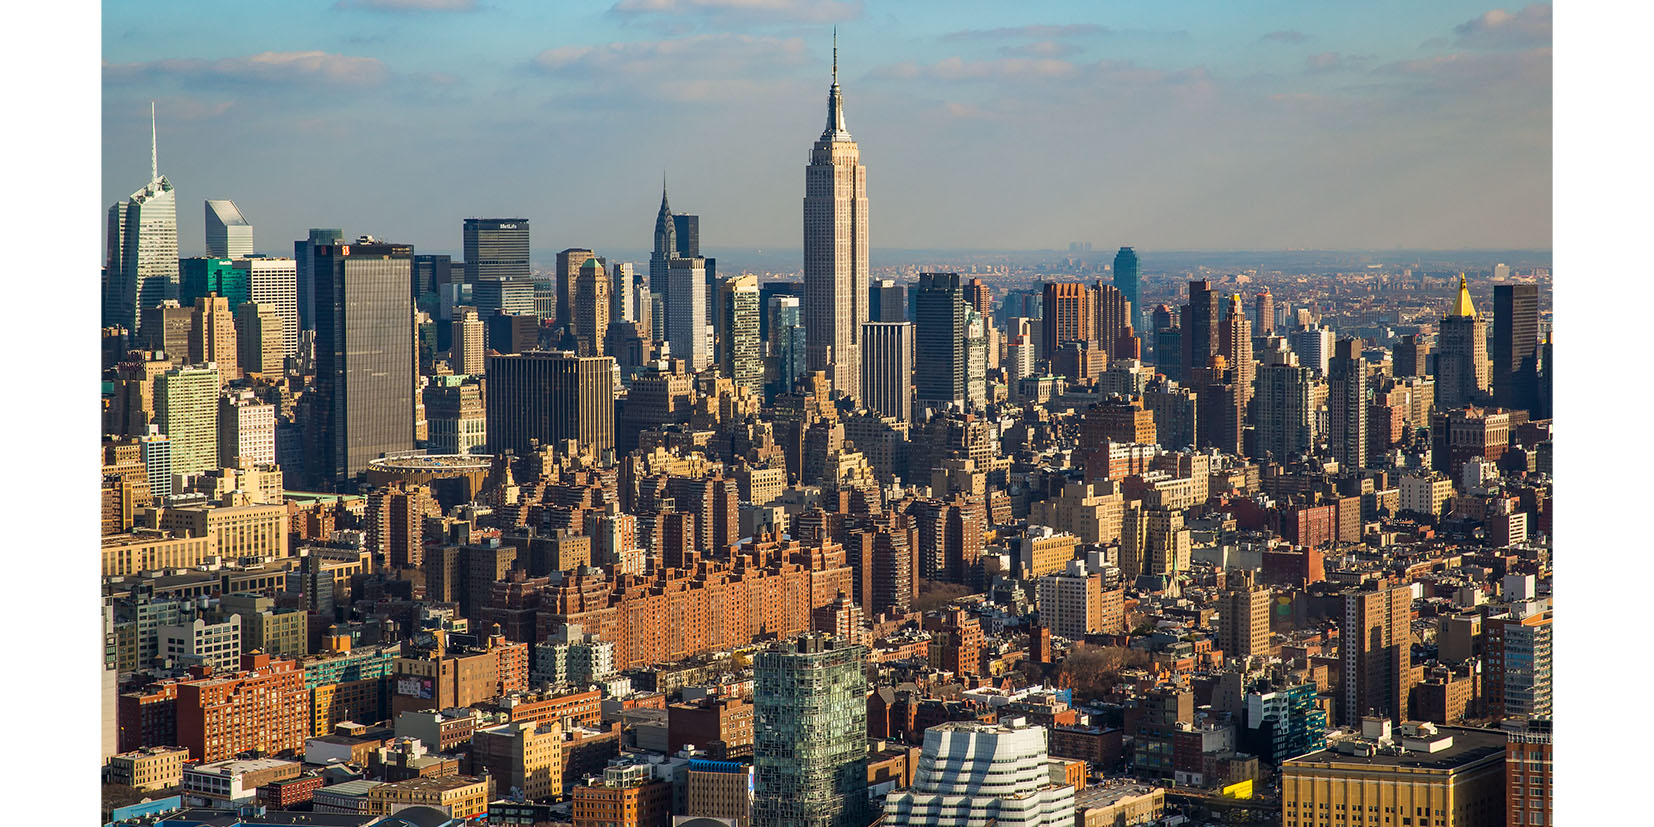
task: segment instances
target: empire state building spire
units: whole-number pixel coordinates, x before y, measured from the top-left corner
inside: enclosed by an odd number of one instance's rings
[[[832,81],[829,92],[826,125],[822,136],[823,140],[839,140],[848,141],[852,139],[844,121],[841,90],[837,81],[837,63],[836,26],[834,32],[832,75]]]

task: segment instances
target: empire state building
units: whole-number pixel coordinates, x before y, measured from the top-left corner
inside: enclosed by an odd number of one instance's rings
[[[805,331],[808,370],[825,370],[832,389],[859,399],[861,395],[861,327],[869,318],[868,215],[865,168],[859,163],[859,149],[845,125],[840,88],[836,80],[836,42],[833,63],[833,82],[828,95],[825,129],[812,147],[804,200],[804,242]]]

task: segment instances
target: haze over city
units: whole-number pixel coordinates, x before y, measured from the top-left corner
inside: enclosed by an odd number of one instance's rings
[[[1479,2],[1394,2],[1383,17],[1346,4],[905,3],[679,0],[538,4],[421,0],[330,3],[178,3],[160,17],[145,3],[108,3],[104,9],[103,204],[124,198],[145,175],[149,102],[156,101],[160,166],[186,200],[233,197],[259,229],[260,249],[277,254],[312,226],[341,226],[437,250],[458,250],[460,217],[521,214],[535,222],[536,248],[645,249],[663,169],[680,208],[704,215],[707,248],[797,253],[803,147],[818,130],[836,25],[846,116],[872,173],[874,263],[882,250],[1060,249],[1071,241],[1154,250],[1386,249],[1548,249],[1550,245],[1550,5],[1490,9]],[[180,252],[202,251],[199,221],[179,221]]]
[[[339,0],[330,3],[110,4],[105,25],[97,396],[63,395],[99,418],[99,475],[81,464],[91,427],[50,443],[60,456],[16,462],[23,480],[66,463],[97,484],[98,622],[99,823],[114,827],[1525,827],[1554,825],[1556,768],[1596,765],[1553,752],[1556,545],[1633,549],[1629,534],[1588,545],[1555,523],[1555,411],[1615,406],[1635,375],[1558,395],[1555,343],[1598,360],[1638,352],[1595,348],[1551,301],[1556,278],[1594,283],[1613,269],[1551,256],[1550,5],[1492,9],[1461,3],[1050,3],[671,0],[531,4],[460,0]],[[16,496],[54,530],[29,548],[82,550],[18,581],[58,602],[64,559],[94,559],[58,530],[59,485]],[[1607,460],[1625,469],[1632,430],[1609,427]],[[12,707],[42,708],[61,682],[43,680]],[[53,722],[91,718],[89,704],[50,704]],[[31,796],[4,812],[82,806]],[[1617,288],[1592,306],[1637,304]]]

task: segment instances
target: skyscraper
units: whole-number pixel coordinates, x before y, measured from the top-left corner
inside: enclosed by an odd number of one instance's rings
[[[723,374],[755,394],[761,393],[764,373],[762,343],[760,339],[760,312],[757,276],[751,274],[723,279],[719,283],[719,298],[715,320],[718,363]]]
[[[205,200],[205,243],[207,256],[218,258],[242,258],[252,255],[254,251],[253,227],[232,200]]]
[[[284,321],[273,306],[254,302],[245,302],[235,309],[236,334],[239,366],[244,372],[279,376],[283,369],[284,359],[286,355],[284,337]]]
[[[1411,586],[1402,585],[1373,591],[1350,590],[1343,594],[1343,615],[1339,632],[1341,665],[1343,672],[1336,722],[1342,726],[1358,726],[1361,717],[1375,713],[1394,722],[1407,721],[1411,684]]]
[[[486,352],[484,344],[485,334],[485,326],[475,311],[465,310],[452,323],[452,329],[449,362],[450,369],[457,375],[481,375],[485,369],[484,357]]]
[[[770,396],[791,390],[793,382],[806,372],[806,333],[803,326],[800,298],[794,295],[772,294],[769,298],[766,313],[768,320],[768,344],[770,356],[765,369]]]
[[[1241,587],[1227,593],[1219,601],[1219,637],[1226,661],[1230,659],[1243,660],[1248,657],[1268,655],[1270,638],[1269,615],[1272,601],[1269,589],[1244,583]]]
[[[284,356],[297,355],[300,329],[297,302],[297,262],[293,259],[260,257],[233,261],[232,266],[247,288],[248,300],[267,307],[281,320],[283,351]]]
[[[752,811],[754,827],[865,827],[868,821],[867,772],[867,683],[863,671],[867,648],[819,634],[808,634],[758,653],[755,659],[754,796]]]
[[[907,320],[907,285],[891,279],[881,279],[872,283],[870,301],[869,320],[877,322],[902,322]]]
[[[511,450],[521,454],[529,451],[534,440],[545,446],[561,440],[577,440],[581,448],[601,457],[615,446],[613,358],[605,356],[580,357],[566,351],[532,351],[513,355],[490,355],[487,360],[485,395],[486,431],[490,450],[495,453]]]
[[[221,384],[216,364],[179,367],[169,370],[156,379],[155,401],[160,432],[168,437],[171,444],[171,467],[174,474],[185,474],[218,469],[217,402]]]
[[[1255,363],[1253,358],[1252,335],[1252,326],[1244,310],[1241,297],[1237,294],[1230,297],[1228,311],[1219,329],[1218,352],[1224,356],[1232,372],[1241,418],[1246,419],[1254,389]]]
[[[152,102],[152,160],[150,181],[124,202],[113,205],[109,212],[109,237],[104,290],[104,326],[118,325],[133,331],[138,330],[141,310],[178,296],[178,255],[175,193],[169,181],[159,173],[154,121],[154,106]]]
[[[1327,326],[1301,328],[1293,331],[1289,335],[1290,347],[1298,356],[1300,363],[1316,371],[1317,375],[1325,377],[1328,372],[1336,338],[1334,332]]]
[[[1094,340],[1095,314],[1090,306],[1096,295],[1081,282],[1047,282],[1042,287],[1041,341],[1046,359],[1052,359],[1059,349],[1070,342]]]
[[[177,298],[181,307],[193,307],[199,298],[215,294],[228,300],[232,308],[250,300],[249,288],[246,271],[237,271],[232,259],[220,257],[190,257],[179,260],[179,281]]]
[[[672,258],[678,257],[678,246],[676,238],[676,224],[670,207],[663,175],[662,197],[655,221],[654,238],[649,267],[649,292],[656,295],[662,295],[667,291],[668,263]]]
[[[894,417],[904,422],[910,420],[912,408],[913,340],[913,324],[906,322],[868,322],[863,329],[863,401],[868,408],[885,417]]]
[[[1139,259],[1131,246],[1121,246],[1113,261],[1113,284],[1125,297],[1129,302],[1134,314],[1141,313],[1142,306],[1140,297]],[[1138,321],[1134,318],[1129,320],[1133,327],[1138,327]]]
[[[1266,286],[1254,297],[1254,333],[1259,336],[1273,335],[1275,326],[1274,321],[1275,311],[1273,297],[1269,290]]]
[[[485,319],[500,314],[534,316],[534,289],[532,280],[485,279],[473,285],[473,304]]]
[[[705,259],[698,258],[673,258],[668,260],[667,288],[664,296],[666,331],[665,339],[669,343],[672,358],[683,359],[691,372],[698,372],[712,363],[706,316],[707,301],[705,277]]]
[[[1131,304],[1126,294],[1113,286],[1103,284],[1099,281],[1092,286],[1090,304],[1093,315],[1092,326],[1092,338],[1112,358],[1136,358],[1119,351],[1117,345],[1126,331],[1134,328],[1135,305]]]
[[[1178,326],[1179,316],[1170,306],[1162,304],[1156,307],[1152,314],[1150,324],[1153,336],[1153,354],[1155,367],[1170,380],[1184,381],[1182,345],[1182,329]]]
[[[316,280],[315,251],[318,246],[337,244],[343,241],[343,230],[336,228],[310,228],[306,239],[293,242],[296,277],[296,294],[299,330],[313,330],[316,326],[315,307],[316,295],[315,284]]]
[[[318,245],[314,250],[316,305],[315,363],[316,367],[316,416],[311,423],[314,465],[309,468],[321,483],[345,487],[370,461],[391,452],[413,450],[415,369],[413,307],[409,292],[412,258],[411,245],[384,243],[366,235],[353,244]]]
[[[966,302],[964,351],[965,357],[965,396],[968,406],[975,409],[985,408],[987,401],[987,378],[990,326],[988,319],[980,313],[975,305]]]
[[[1398,378],[1427,376],[1427,359],[1429,352],[1428,340],[1418,333],[1405,335],[1393,345],[1392,356],[1393,375]]]
[[[946,409],[951,406],[963,407],[967,399],[966,376],[966,306],[963,301],[958,273],[921,273],[916,294],[915,331],[915,364],[918,368],[914,378],[916,405],[920,408]]]
[[[276,406],[259,401],[251,391],[243,390],[220,398],[218,420],[218,456],[220,465],[227,467],[233,463],[242,468],[253,468],[256,464],[275,464],[275,444]]]
[[[1459,288],[1453,305],[1439,323],[1436,359],[1436,409],[1449,410],[1478,402],[1485,396],[1490,384],[1491,367],[1486,348],[1486,321],[1475,312],[1466,281],[1462,273]]]
[[[1263,363],[1257,374],[1257,390],[1253,405],[1255,423],[1253,453],[1259,459],[1267,455],[1280,462],[1314,447],[1315,408],[1312,391],[1316,378],[1311,370],[1300,365],[1296,356],[1290,349],[1265,350]]]
[[[571,333],[577,332],[572,301],[574,285],[583,264],[595,256],[592,250],[581,248],[569,248],[558,252],[556,260],[557,297],[555,315],[556,323],[564,327]]]
[[[1181,308],[1182,314],[1181,322],[1182,374],[1187,377],[1193,375],[1194,371],[1207,367],[1210,357],[1218,353],[1219,301],[1217,295],[1211,291],[1208,280],[1189,281],[1189,303]]]
[[[689,258],[701,256],[699,228],[699,216],[688,214],[673,214],[672,219],[674,227],[675,250],[677,257]],[[663,203],[664,201],[664,181],[663,183]]]
[[[1538,402],[1539,346],[1538,311],[1539,297],[1536,283],[1494,285],[1492,384],[1495,405],[1509,409],[1535,410]]]
[[[605,339],[610,320],[610,277],[601,260],[596,258],[588,258],[581,266],[575,281],[572,296],[575,337],[577,353],[583,356],[603,355],[605,351]]]
[[[466,281],[473,284],[485,280],[498,280],[527,281],[532,277],[529,262],[530,236],[529,221],[523,218],[466,218],[462,225],[462,238]]]
[[[438,293],[442,288],[454,282],[451,254],[415,254],[413,262],[412,290],[416,298]],[[463,280],[463,267],[460,274]]]
[[[647,285],[635,271],[635,266],[629,262],[616,262],[610,264],[609,270],[611,282],[611,298],[610,323],[631,322],[638,325],[638,332],[647,338],[650,334]]]
[[[152,496],[158,499],[172,494],[172,479],[173,471],[172,444],[170,438],[161,433],[158,425],[147,425],[148,433],[139,437],[140,457],[145,466]]]
[[[1362,358],[1363,340],[1355,338],[1339,340],[1328,373],[1329,451],[1345,470],[1359,469],[1367,464],[1368,455],[1370,384],[1371,366]]]
[[[212,295],[198,298],[193,310],[189,344],[190,362],[196,364],[217,363],[221,384],[241,378],[234,316],[228,300]]]
[[[813,146],[807,171],[804,204],[804,241],[805,322],[809,371],[825,371],[832,390],[860,398],[860,326],[868,320],[869,279],[868,260],[868,205],[865,168],[859,163],[859,148],[845,125],[841,94],[836,78],[836,45],[835,41],[832,84],[828,93],[826,127]]]

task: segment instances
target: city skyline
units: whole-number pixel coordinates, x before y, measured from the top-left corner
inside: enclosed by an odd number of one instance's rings
[[[1050,3],[1017,16],[1052,21],[1013,27],[1002,10],[967,4],[947,23],[919,8],[850,3],[710,2],[596,4],[553,12],[487,5],[468,12],[387,13],[390,1],[280,14],[256,5],[199,25],[141,20],[116,6],[105,15],[104,203],[130,194],[142,169],[138,141],[149,100],[156,99],[165,167],[186,199],[235,198],[272,255],[311,225],[344,225],[432,250],[458,249],[457,220],[470,215],[523,215],[540,226],[544,247],[646,248],[646,217],[661,166],[707,221],[707,247],[791,248],[798,241],[786,204],[796,197],[797,137],[819,119],[819,87],[830,59],[830,25],[842,27],[842,72],[878,177],[868,194],[882,203],[877,249],[1054,249],[1074,240],[1152,250],[1549,248],[1550,10],[1546,4],[1500,9],[1474,4],[1427,4],[1357,26],[1347,10],[1194,9],[1162,13]],[[178,226],[182,253],[202,250],[201,226],[187,219]],[[445,47],[440,60],[404,60],[439,35]],[[214,39],[212,28],[251,22],[246,38]],[[446,190],[440,211],[418,195],[434,181]],[[613,196],[574,203],[555,194],[564,188]],[[991,209],[938,211],[933,204],[975,202]],[[480,57],[470,40],[485,35],[497,47]],[[378,170],[374,187],[355,186],[363,170]],[[157,55],[152,42],[191,43]],[[648,129],[652,118],[670,119],[673,130]]]
[[[327,8],[242,4],[107,15],[104,86],[150,105],[149,183],[106,209],[99,354],[99,634],[100,801],[100,824],[534,824],[577,827],[1037,827],[1197,824],[1527,826],[1554,823],[1556,717],[1572,744],[1578,715],[1557,702],[1555,622],[1573,533],[1559,523],[1556,439],[1576,426],[1552,342],[1582,353],[1553,289],[1599,271],[1549,254],[1549,80],[1550,8],[1394,3],[1381,11],[1196,0],[1176,6],[857,0],[611,0],[531,6],[506,0],[327,0]],[[160,88],[236,99],[199,119]],[[137,147],[109,111],[104,156]],[[1388,235],[1391,244],[1339,251],[1335,241]],[[140,60],[141,43],[192,56]],[[1542,249],[1486,241],[1531,233]]]

